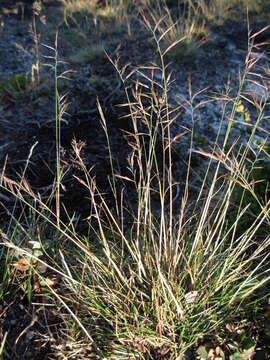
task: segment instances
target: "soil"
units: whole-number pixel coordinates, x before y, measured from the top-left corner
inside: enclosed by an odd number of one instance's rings
[[[61,139],[63,164],[68,170],[64,183],[65,187],[63,199],[70,214],[78,211],[82,219],[88,216],[90,207],[85,193],[80,186],[71,180],[74,174],[79,174],[76,165],[69,159],[73,157],[71,143],[73,139],[85,144],[82,151],[83,158],[88,168],[94,166],[93,170],[98,186],[106,192],[109,186],[107,179],[111,172],[108,149],[96,104],[97,96],[105,114],[115,166],[125,175],[130,149],[122,130],[129,130],[128,120],[119,118],[126,112],[116,104],[126,102],[123,89],[114,68],[104,53],[98,51],[88,59],[81,60],[75,57],[82,46],[91,46],[91,41],[104,44],[108,54],[113,58],[119,55],[121,64],[130,63],[134,66],[150,63],[156,58],[155,48],[149,34],[137,19],[132,19],[130,24],[131,34],[126,28],[119,30],[115,23],[115,32],[103,33],[97,36],[94,30],[79,30],[88,26],[86,20],[80,17],[80,24],[70,19],[65,22],[60,4],[54,1],[47,1],[46,5],[36,19],[37,33],[39,45],[38,54],[35,46],[32,16],[26,13],[23,19],[20,12],[16,10],[16,1],[12,7],[0,3],[0,83],[18,74],[29,74],[30,80],[33,67],[40,60],[41,65],[50,61],[45,55],[52,55],[52,51],[40,44],[55,46],[55,33],[58,24],[58,46],[60,59],[67,59],[69,63],[60,66],[61,71],[72,69],[70,80],[61,82],[60,89],[61,93],[66,93],[69,104],[67,114],[63,123]],[[39,82],[35,71],[33,84],[27,83],[23,89],[12,90],[7,94],[2,95],[0,103],[0,171],[7,159],[6,173],[12,177],[22,173],[31,149],[35,144],[27,171],[27,178],[35,191],[45,194],[52,189],[55,173],[55,140],[54,79],[48,68],[40,66]],[[241,18],[241,22],[228,21],[221,27],[217,26],[211,29],[211,39],[193,55],[188,57],[168,57],[168,61],[174,61],[170,67],[174,80],[169,92],[169,99],[172,104],[180,103],[185,104],[189,96],[189,77],[191,78],[192,90],[194,94],[202,89],[207,89],[195,98],[195,105],[221,93],[230,79],[231,97],[237,92],[238,82],[238,71],[243,69],[247,52],[247,25]],[[58,320],[56,315],[41,314],[36,318],[36,307],[28,303],[26,295],[11,302],[7,300],[9,294],[5,294],[0,303],[0,339],[7,332],[7,341],[9,352],[3,359],[53,359],[52,343],[48,335],[48,327],[52,333]],[[214,142],[219,126],[222,110],[218,101],[211,101],[201,105],[193,117],[196,127],[194,149],[200,148],[202,144],[209,149]],[[181,162],[186,160],[189,146],[189,137],[182,137],[174,146],[175,177],[181,184]],[[193,126],[188,106],[184,106],[178,120],[172,130],[173,136]],[[234,138],[241,137],[239,141],[243,143],[247,142],[248,135],[243,124],[239,123],[234,130]],[[194,158],[193,170],[194,174],[193,187],[200,178],[200,173],[203,169],[203,160]],[[254,51],[253,57],[259,56],[264,66],[270,66],[268,52]],[[0,199],[10,210],[15,201],[7,194],[1,193]],[[255,17],[251,25],[255,31],[265,26]],[[1,210],[2,219],[5,219],[6,210]],[[226,128],[225,124],[221,131],[224,137]],[[261,37],[268,37],[270,33],[266,32]],[[264,128],[270,130],[269,123]],[[51,319],[48,326],[48,315]],[[265,109],[267,115],[270,109]],[[130,202],[134,201],[130,195]],[[255,71],[261,71],[259,67]]]

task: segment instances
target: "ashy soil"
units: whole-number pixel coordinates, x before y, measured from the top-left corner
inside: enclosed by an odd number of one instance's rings
[[[61,2],[48,1],[33,23],[33,15],[26,12],[23,19],[21,12],[5,3],[0,4],[0,88],[11,83],[7,92],[2,92],[0,102],[0,172],[6,162],[5,171],[11,178],[23,173],[31,148],[32,152],[26,175],[34,190],[45,196],[54,187],[55,171],[55,97],[53,72],[45,64],[54,64],[47,56],[53,56],[54,52],[48,46],[55,47],[56,32],[58,28],[57,44],[59,59],[66,60],[66,64],[59,64],[59,71],[71,70],[68,76],[71,80],[60,80],[59,90],[62,94],[67,93],[68,109],[62,124],[62,164],[68,169],[64,180],[65,190],[62,195],[69,214],[77,211],[83,220],[89,213],[89,201],[80,185],[72,181],[72,176],[79,171],[72,161],[72,139],[84,143],[82,156],[89,169],[92,165],[98,186],[106,192],[109,187],[107,179],[111,172],[108,148],[96,104],[98,98],[105,115],[115,167],[125,174],[130,149],[123,131],[131,129],[127,118],[122,118],[126,110],[116,106],[126,101],[122,85],[114,68],[106,54],[113,59],[119,58],[120,66],[129,63],[129,67],[153,63],[157,58],[155,47],[150,35],[137,16],[132,17],[129,22],[117,23],[113,17],[101,19],[96,26],[91,16],[76,15],[64,18]],[[189,97],[189,78],[193,93],[206,89],[195,98],[195,104],[202,103],[194,115],[196,127],[194,148],[209,148],[213,145],[219,126],[222,110],[219,102],[214,100],[203,104],[204,100],[221,93],[229,80],[232,96],[236,93],[238,85],[238,71],[243,69],[247,52],[247,24],[244,17],[236,21],[227,20],[222,26],[212,26],[209,40],[194,53],[188,57],[176,55],[167,57],[174,80],[169,91],[169,99],[172,104],[185,104]],[[0,305],[0,339],[7,332],[5,359],[57,359],[57,339],[64,336],[57,331],[58,315],[50,311],[37,313],[39,298],[30,303],[20,290],[17,298],[10,301],[10,291],[3,295]],[[188,156],[189,136],[181,138],[174,148],[175,180],[181,184],[182,164]],[[188,106],[184,105],[173,129],[174,135],[193,127]],[[194,187],[200,179],[204,162],[194,156],[192,183]],[[240,137],[240,142],[246,142],[249,134],[240,123],[233,131],[233,136]],[[7,194],[1,193],[0,199],[8,210],[13,208],[14,200]],[[261,58],[261,62],[266,66],[270,64],[268,54],[257,50],[252,56]],[[250,25],[254,32],[266,25],[255,16]],[[0,213],[4,222],[7,218],[5,209],[1,208]],[[261,37],[269,37],[270,33],[266,31]],[[225,136],[225,124],[220,133]],[[26,81],[21,74],[28,74]],[[13,82],[16,76],[19,84]],[[268,123],[265,130],[270,130]],[[129,200],[132,204],[132,193]]]

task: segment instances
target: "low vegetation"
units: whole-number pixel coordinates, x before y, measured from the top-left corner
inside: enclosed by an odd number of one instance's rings
[[[269,168],[268,133],[265,125],[270,93],[269,67],[259,67],[260,58],[254,58],[252,54],[262,46],[256,41],[267,29],[253,33],[249,30],[245,63],[238,75],[238,90],[227,87],[217,97],[222,107],[222,115],[215,143],[210,146],[203,135],[197,147],[195,113],[202,104],[196,102],[200,92],[194,92],[189,81],[189,98],[177,104],[170,101],[170,88],[173,81],[168,62],[196,56],[196,52],[211,36],[213,22],[239,7],[245,12],[248,1],[235,1],[235,5],[225,0],[201,1],[179,1],[179,19],[174,18],[169,1],[119,1],[64,0],[63,24],[69,29],[83,17],[94,26],[100,37],[104,36],[107,20],[120,22],[129,37],[130,26],[135,16],[151,38],[150,43],[154,50],[153,62],[133,67],[126,63],[122,64],[115,51],[112,56],[102,51],[103,43],[97,42],[70,57],[72,65],[87,61],[98,61],[104,55],[117,76],[124,100],[118,107],[128,125],[123,133],[130,148],[125,169],[119,169],[113,153],[107,115],[97,97],[96,107],[105,136],[111,173],[108,177],[106,192],[98,182],[93,167],[89,167],[84,155],[86,145],[78,139],[73,140],[69,160],[76,169],[69,180],[81,186],[89,203],[88,215],[81,219],[78,213],[71,214],[64,204],[65,182],[70,173],[62,148],[62,127],[67,116],[69,96],[60,94],[62,79],[75,76],[70,70],[62,70],[58,36],[53,47],[47,44],[46,66],[54,75],[55,125],[55,180],[48,193],[40,194],[28,179],[28,170],[35,148],[33,144],[21,175],[11,177],[6,171],[9,159],[2,165],[0,184],[7,221],[1,224],[1,279],[0,296],[11,303],[15,294],[34,304],[36,316],[43,316],[48,324],[50,317],[57,326],[45,336],[50,343],[53,358],[108,359],[253,359],[261,346],[267,355],[266,343],[270,338],[270,314],[269,263],[270,245]],[[0,96],[13,98],[27,92],[32,83],[21,74],[0,84]],[[173,135],[173,128],[185,108],[190,115],[190,128]],[[179,142],[184,136],[190,147],[183,147],[181,178],[176,177],[175,153],[179,151]],[[193,186],[193,159],[199,157],[203,170],[199,185]],[[247,143],[243,143],[233,136],[233,129],[240,124],[245,133],[249,134]],[[3,333],[0,345],[0,354],[8,360],[8,333]],[[259,97],[245,91],[249,82],[262,89],[264,96]],[[259,13],[266,2],[262,1],[250,6],[250,12]],[[4,199],[13,197],[12,206],[6,204]]]

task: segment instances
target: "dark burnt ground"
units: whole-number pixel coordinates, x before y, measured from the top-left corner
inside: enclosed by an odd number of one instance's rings
[[[115,105],[126,102],[124,92],[115,70],[104,53],[102,47],[114,59],[119,56],[121,65],[128,63],[132,66],[151,63],[156,60],[156,52],[150,36],[136,15],[131,18],[129,23],[131,34],[124,21],[122,25],[117,24],[114,19],[101,19],[97,29],[92,18],[75,14],[73,19],[64,20],[61,6],[54,1],[47,1],[48,4],[36,18],[37,32],[40,36],[39,42],[54,47],[56,29],[59,28],[58,43],[60,59],[67,60],[68,64],[59,67],[61,71],[72,69],[69,81],[61,81],[60,86],[61,93],[67,92],[69,105],[68,112],[62,125],[62,164],[66,167],[67,172],[63,182],[65,189],[62,194],[64,203],[69,213],[79,212],[82,220],[89,215],[90,203],[86,192],[79,183],[73,180],[73,175],[83,177],[82,173],[72,161],[72,150],[71,143],[73,139],[85,144],[82,151],[83,158],[89,170],[93,165],[92,171],[101,190],[109,193],[108,177],[111,173],[108,149],[104,132],[100,123],[100,117],[96,107],[96,98],[99,98],[106,119],[115,166],[123,175],[127,174],[127,159],[130,149],[121,129],[130,130],[128,119],[119,119],[126,112]],[[55,178],[55,140],[54,83],[53,74],[44,67],[40,67],[40,85],[25,83],[22,89],[11,89],[8,94],[2,94],[0,104],[0,170],[7,158],[6,174],[13,178],[22,173],[31,147],[36,143],[27,172],[26,177],[35,191],[45,194],[51,191]],[[58,358],[48,354],[54,352],[64,334],[59,334],[57,312],[49,310],[37,314],[37,307],[30,304],[42,302],[38,294],[34,294],[30,303],[27,299],[25,288],[15,293],[17,298],[10,300],[11,289],[7,289],[0,302],[0,340],[7,333],[5,359],[48,359]],[[228,20],[222,27],[212,28],[213,40],[200,49],[197,55],[187,58],[167,59],[173,61],[173,68],[177,87],[172,90],[173,99],[179,89],[187,89],[187,78],[191,73],[195,90],[210,86],[214,91],[225,84],[233,63],[237,73],[237,68],[244,59],[247,46],[247,32],[244,18],[237,22]],[[31,74],[32,65],[36,63],[37,55],[33,38],[32,16],[26,13],[22,21],[20,11],[13,6],[5,6],[5,12],[1,2],[0,13],[1,28],[0,47],[0,82],[22,73]],[[47,61],[44,55],[52,55],[49,50],[39,44],[39,56],[41,65]],[[0,199],[7,208],[11,210],[15,200],[3,193]],[[253,25],[255,30],[263,27],[266,23],[255,17]],[[184,154],[175,152],[175,162],[180,161]],[[7,219],[5,210],[1,209],[2,222]],[[205,127],[205,137],[210,136],[210,130]],[[261,40],[265,41],[268,33],[263,35]],[[265,347],[264,333],[261,346]],[[194,164],[199,172],[199,162]],[[85,48],[89,50],[85,53],[80,51]],[[110,31],[106,30],[108,20]],[[125,188],[129,194],[132,188]],[[81,232],[88,230],[82,227]],[[133,201],[131,193],[129,201]]]
[[[71,19],[68,27],[63,24],[63,15],[60,8],[56,6],[51,6],[46,8],[40,17],[36,19],[38,31],[40,37],[39,42],[54,47],[55,39],[56,24],[59,24],[59,34],[58,38],[59,58],[66,60],[70,63],[60,67],[59,72],[71,69],[70,81],[60,81],[60,92],[68,94],[68,112],[62,125],[61,138],[63,153],[69,156],[71,152],[71,143],[73,139],[85,143],[84,152],[84,158],[88,168],[94,166],[93,172],[96,176],[98,182],[103,190],[108,188],[107,178],[111,173],[108,149],[97,109],[96,102],[98,97],[107,121],[108,132],[110,136],[111,146],[116,168],[125,168],[129,149],[123,135],[122,129],[129,130],[128,119],[120,120],[120,116],[125,114],[123,110],[115,107],[116,104],[126,102],[123,89],[113,66],[105,55],[103,47],[112,59],[119,55],[122,66],[132,59],[132,66],[152,60],[153,48],[150,43],[144,48],[147,33],[137,20],[133,20],[136,27],[140,26],[135,37],[130,37],[126,30],[111,21],[111,25],[116,28],[116,32],[103,33],[97,34],[93,24],[91,30],[82,30],[86,25],[86,21],[78,16],[74,24]],[[41,192],[53,184],[55,173],[55,120],[54,103],[55,99],[53,74],[49,72],[48,68],[40,66],[40,85],[29,86],[25,90],[2,96],[0,112],[1,119],[2,145],[0,149],[1,164],[8,153],[6,173],[11,175],[22,172],[31,148],[37,141],[27,173],[27,177],[34,189]],[[1,41],[3,50],[0,71],[1,77],[5,79],[27,71],[30,75],[32,65],[37,61],[32,36],[32,20],[29,16],[22,21],[17,17],[10,14],[2,16],[4,25]],[[66,179],[67,191],[64,196],[70,204],[69,206],[71,212],[78,209],[76,204],[80,202],[80,190],[69,189],[68,184],[72,176],[72,170]],[[39,55],[41,64],[47,63],[46,55],[52,55],[51,51],[40,45]],[[78,54],[84,47],[88,47],[89,52],[93,51],[94,55],[89,61],[84,59],[84,55]],[[41,21],[45,15],[47,24],[43,25]],[[96,43],[92,49],[91,44],[92,40]],[[77,202],[72,201],[76,193]],[[67,160],[66,156],[62,159]]]

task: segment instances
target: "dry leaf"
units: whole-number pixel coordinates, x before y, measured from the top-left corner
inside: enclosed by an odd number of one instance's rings
[[[46,284],[49,286],[54,286],[56,284],[56,280],[52,279],[51,279],[47,277],[45,280],[46,280]]]
[[[40,249],[41,247],[41,246],[40,242],[36,241],[29,241],[28,244],[32,245],[32,249]]]
[[[39,294],[41,293],[41,289],[39,280],[37,279],[38,280],[34,281],[33,288],[34,293]]]
[[[190,292],[189,292],[185,295],[185,299],[188,305],[189,304],[197,303],[199,299],[199,298],[198,294],[199,295],[198,291],[192,291]]]
[[[21,271],[25,271],[29,269],[29,265],[27,261],[23,258],[20,258],[17,263],[16,265],[19,270]]]
[[[37,266],[37,270],[42,274],[46,272],[47,271],[47,267],[44,263],[38,262]]]

